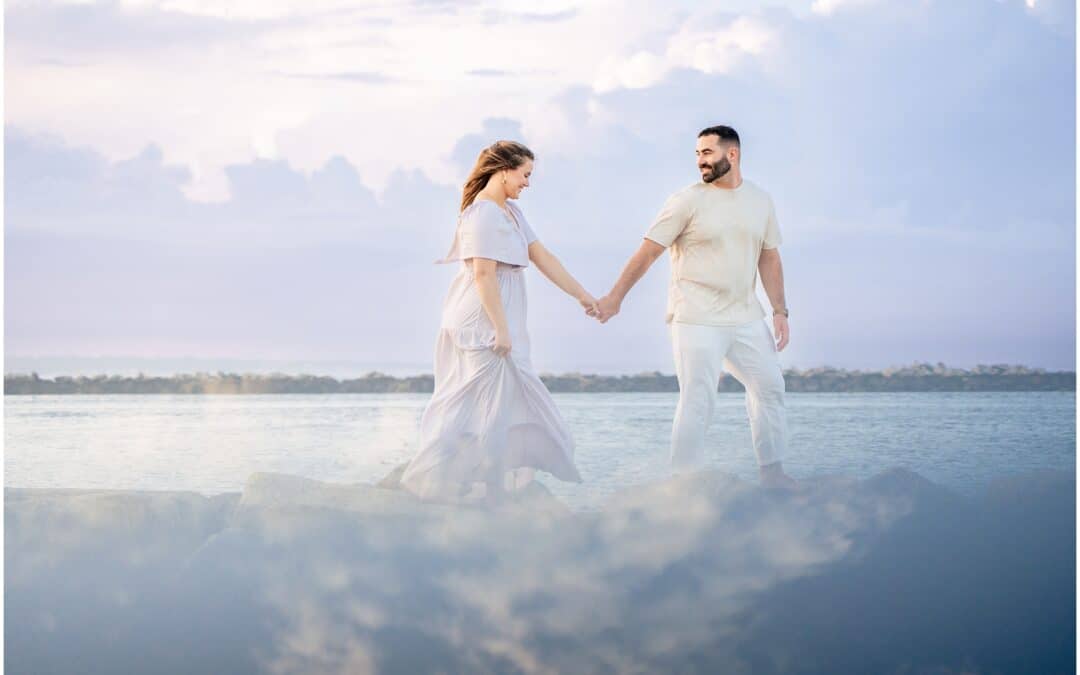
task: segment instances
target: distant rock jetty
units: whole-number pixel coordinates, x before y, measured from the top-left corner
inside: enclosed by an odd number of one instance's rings
[[[435,382],[432,375],[396,377],[376,372],[357,378],[339,380],[331,377],[313,375],[208,373],[201,372],[166,377],[105,375],[70,377],[40,378],[37,373],[4,375],[4,395],[85,394],[320,394],[343,393],[431,393]],[[1052,371],[1015,365],[980,365],[970,370],[947,367],[943,364],[916,363],[909,366],[889,368],[879,371],[846,370],[826,366],[803,370],[792,368],[784,372],[788,392],[896,392],[1055,391],[1075,391],[1075,371]],[[677,392],[677,378],[658,372],[616,376],[583,374],[541,375],[545,385],[553,392],[590,393],[630,392]],[[744,387],[732,376],[721,376],[718,387],[720,392],[742,392]]]

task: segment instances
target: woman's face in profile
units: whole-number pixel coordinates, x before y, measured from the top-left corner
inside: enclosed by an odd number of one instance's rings
[[[523,189],[529,186],[529,181],[533,168],[533,160],[526,160],[522,165],[515,169],[507,171],[506,176],[505,190],[508,198],[514,199],[518,199]]]

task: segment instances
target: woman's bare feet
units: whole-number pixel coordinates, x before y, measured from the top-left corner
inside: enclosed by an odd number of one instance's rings
[[[792,490],[800,488],[800,483],[789,476],[782,470],[782,463],[778,461],[767,465],[764,465],[759,468],[760,474],[760,484],[763,488],[772,489],[783,489]]]

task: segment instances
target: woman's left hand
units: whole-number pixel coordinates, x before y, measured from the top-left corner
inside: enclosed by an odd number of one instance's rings
[[[585,292],[579,299],[580,303],[585,310],[587,315],[591,317],[596,317],[599,312],[598,301],[589,293]]]

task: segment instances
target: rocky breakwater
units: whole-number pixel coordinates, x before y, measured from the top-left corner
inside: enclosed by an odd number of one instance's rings
[[[536,482],[501,507],[430,505],[387,486],[325,483],[295,476],[261,473],[251,476],[242,492],[207,497],[193,493],[6,489],[5,493],[6,664],[11,672],[448,673],[663,672],[792,673],[829,672],[1059,672],[1071,663],[1075,641],[1075,480],[1065,473],[1034,473],[1000,479],[974,498],[961,497],[899,467],[862,481],[839,475],[812,477],[798,493],[769,492],[716,470],[627,488],[593,511],[573,513]]]

